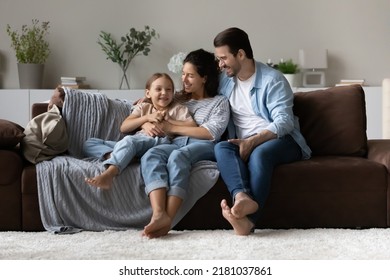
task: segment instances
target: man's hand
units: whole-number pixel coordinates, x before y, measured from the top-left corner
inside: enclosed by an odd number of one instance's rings
[[[248,159],[253,150],[259,145],[263,143],[272,139],[276,139],[277,135],[272,132],[268,130],[263,130],[263,131],[248,138],[244,139],[233,139],[227,140],[230,142],[238,146],[239,150],[240,156],[245,163]]]
[[[232,143],[238,146],[239,148],[239,153],[241,158],[244,162],[248,162],[247,161],[254,148],[253,141],[252,141],[249,139],[229,139],[228,142]]]

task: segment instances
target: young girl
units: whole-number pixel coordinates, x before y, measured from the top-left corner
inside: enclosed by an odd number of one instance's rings
[[[91,178],[86,178],[86,182],[90,185],[104,189],[108,189],[111,187],[114,177],[119,174],[131,161],[135,156],[140,157],[149,149],[162,143],[167,144],[171,143],[172,135],[157,136],[153,137],[148,135],[143,129],[139,130],[142,125],[147,122],[158,123],[164,120],[174,125],[183,126],[197,126],[190,114],[186,106],[174,102],[174,84],[170,76],[164,73],[155,73],[146,83],[145,95],[147,99],[142,103],[136,105],[132,112],[123,122],[120,129],[122,133],[128,134],[137,131],[134,135],[128,135],[118,142],[112,141],[107,141],[96,138],[90,138],[84,144],[84,155],[91,157],[96,157],[102,159],[106,170],[98,176]]]

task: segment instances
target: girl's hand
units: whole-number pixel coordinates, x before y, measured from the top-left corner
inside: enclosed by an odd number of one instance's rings
[[[149,136],[154,137],[158,136],[159,137],[164,137],[165,135],[164,131],[163,130],[157,122],[146,122],[148,123],[144,123],[142,126],[143,131]]]
[[[155,123],[159,123],[164,120],[166,113],[165,111],[157,111],[148,115],[148,122]]]

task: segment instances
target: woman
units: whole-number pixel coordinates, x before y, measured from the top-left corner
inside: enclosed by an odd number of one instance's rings
[[[148,151],[141,159],[141,168],[147,193],[150,200],[153,212],[150,223],[144,227],[143,234],[150,238],[156,238],[167,234],[171,228],[171,223],[187,194],[190,172],[193,164],[202,160],[215,160],[214,151],[214,145],[220,138],[227,126],[230,113],[228,99],[218,94],[219,78],[219,69],[218,64],[213,54],[202,49],[199,49],[188,54],[184,60],[182,75],[183,88],[182,92],[176,94],[177,101],[187,106],[198,126],[194,127],[173,125],[165,121],[160,124],[145,123],[142,127],[151,136],[166,134],[172,134],[177,135],[172,144],[156,146]]]

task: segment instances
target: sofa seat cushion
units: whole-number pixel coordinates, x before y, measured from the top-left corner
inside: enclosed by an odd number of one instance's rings
[[[23,170],[23,161],[18,150],[0,150],[0,231],[14,231],[22,229],[22,207],[20,190],[21,188],[21,182],[20,178]]]
[[[14,182],[20,182],[20,177],[22,173],[23,167],[23,161],[19,152],[17,149],[13,149],[15,150],[0,150],[0,168],[1,172],[0,181],[0,188],[5,185],[9,185],[13,183]]]
[[[295,193],[314,192],[364,192],[381,191],[386,197],[387,177],[387,171],[385,166],[376,162],[371,161],[364,158],[354,157],[332,156],[322,157],[313,157],[309,160],[300,161],[280,166],[276,168],[273,179],[274,183],[271,192]]]
[[[314,228],[318,227],[337,228],[354,228],[387,227],[387,197],[388,175],[384,165],[363,158],[355,157],[329,156],[327,157],[314,157],[309,160],[301,161],[279,166],[275,169],[269,198],[263,210],[263,215],[258,224],[259,228]]]
[[[22,190],[21,188],[22,195],[27,195],[31,194],[36,195],[38,194],[37,184],[36,167],[35,165],[31,164],[27,164],[24,169],[22,175],[21,179],[22,185]]]
[[[297,92],[294,96],[294,112],[299,119],[301,131],[312,151],[312,156],[327,155],[365,156],[367,152],[366,119],[365,100],[364,92],[362,87],[358,85],[335,87],[323,90],[319,90],[308,92]]]

